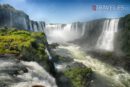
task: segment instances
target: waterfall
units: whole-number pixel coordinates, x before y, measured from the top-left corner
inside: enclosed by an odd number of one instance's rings
[[[41,21],[37,23],[40,25],[38,25],[40,29],[39,28],[40,32],[42,32],[44,31],[44,26],[45,28],[44,24],[45,23]]]
[[[19,62],[15,59],[11,57],[10,59],[7,55],[7,57],[0,58],[0,87],[32,87],[36,85],[42,86],[45,87],[57,87],[56,83],[55,78],[54,78],[41,66],[36,62],[32,61],[28,62],[22,61]]]
[[[110,20],[105,20],[103,27],[103,30],[97,42],[96,47],[96,48],[109,51],[113,51],[114,49],[114,47],[113,46],[115,33],[116,33],[118,29],[118,25],[119,19],[112,19]]]
[[[78,31],[78,24],[47,24],[45,30],[45,34],[46,32],[47,37],[50,41],[55,42],[62,43],[74,40],[79,38],[81,35]]]
[[[30,30],[33,31],[32,24],[30,20],[29,22]]]
[[[40,31],[42,31],[42,26],[40,22],[38,22],[38,31],[42,32]]]
[[[84,36],[86,27],[86,23],[83,23],[82,27],[82,31],[81,36]]]
[[[26,18],[23,18],[23,21],[24,29],[28,30],[26,29],[28,29],[27,24]]]
[[[38,30],[37,24],[35,23],[33,24],[34,28],[34,31],[37,32]]]
[[[46,72],[47,71],[38,64],[39,63],[33,62],[26,62],[22,61],[21,63],[25,66],[27,67],[28,71],[28,73],[25,73],[21,75],[16,76],[21,79],[25,80],[25,81],[17,83],[12,85],[11,87],[32,87],[34,85],[39,85],[47,87],[57,87],[55,81],[55,79],[50,75],[48,74],[50,73]]]
[[[64,26],[63,29],[64,30],[70,32],[71,32],[72,26],[71,24],[68,24]]]
[[[49,58],[51,61],[52,57],[50,53],[46,47],[45,51],[49,57]]]

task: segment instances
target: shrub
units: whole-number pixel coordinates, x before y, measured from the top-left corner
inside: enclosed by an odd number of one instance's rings
[[[87,67],[83,68],[73,68],[64,72],[64,74],[72,83],[72,87],[87,87],[87,86],[89,82],[88,80],[90,79],[90,74],[91,76],[92,70],[89,68],[85,68]]]
[[[13,54],[22,55],[22,58],[26,60],[40,60],[47,59],[47,57],[45,51],[45,45],[46,41],[45,34],[40,32],[31,32],[24,30],[9,29],[5,29],[3,27],[0,31],[0,54]]]

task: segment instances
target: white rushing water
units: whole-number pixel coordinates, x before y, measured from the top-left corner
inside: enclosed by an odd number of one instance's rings
[[[35,32],[39,31],[38,30],[37,24],[35,23],[34,22],[33,27]]]
[[[88,67],[92,68],[92,71],[93,69],[95,75],[94,78],[94,79],[91,84],[91,87],[130,87],[130,74],[123,69],[124,68],[118,67],[114,67],[106,63],[101,61],[96,58],[94,58],[87,54],[82,50],[81,50],[79,46],[74,45],[71,45],[67,46],[59,46],[58,50],[57,48],[57,53],[59,53],[59,51],[62,53],[58,54],[63,56],[68,55],[66,56],[70,55],[70,57],[73,57],[75,61],[80,62],[82,63]],[[67,52],[64,51],[66,50]]]
[[[110,20],[105,20],[103,27],[103,30],[97,42],[96,48],[105,50],[109,51],[113,51],[114,49],[113,45],[114,41],[114,38],[115,34],[118,30],[118,25],[119,19],[112,19]]]
[[[49,72],[45,72],[47,71],[38,64],[39,63],[33,62],[24,62],[23,60],[22,64],[26,66],[28,70],[28,72],[21,75],[16,76],[21,79],[25,80],[25,82],[20,82],[13,85],[10,87],[31,87],[35,85],[39,85],[47,87],[57,87],[55,81],[55,79],[49,74],[47,73]]]
[[[82,27],[82,31],[81,36],[84,36],[85,35],[86,23],[84,23]]]
[[[52,58],[51,54],[50,53],[46,47],[45,51],[47,54],[49,58],[50,61]]]
[[[0,62],[0,87],[32,87],[38,85],[36,86],[45,87],[57,87],[56,83],[55,78],[54,78],[41,66],[37,63],[32,61],[33,62],[27,62],[23,61],[19,62],[17,60],[13,59],[5,58],[7,59],[3,58],[3,60],[1,57]],[[26,70],[26,72],[23,71]]]
[[[65,43],[65,42],[74,40],[80,37],[80,35],[78,31],[77,25],[75,26],[72,24],[47,24],[46,27],[45,32],[49,40],[53,41],[54,42],[58,42]]]

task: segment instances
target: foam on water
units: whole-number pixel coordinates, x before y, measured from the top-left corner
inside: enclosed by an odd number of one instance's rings
[[[47,73],[45,69],[41,67],[38,63],[34,62],[26,62],[22,61],[22,64],[26,66],[28,70],[28,72],[21,75],[16,76],[21,79],[23,79],[23,82],[16,83],[11,86],[12,87],[32,87],[34,85],[39,85],[47,87],[57,87],[56,82],[55,84],[55,80],[48,72]]]
[[[95,76],[95,80],[93,82],[91,87],[129,87],[130,85],[130,74],[122,68],[120,67],[114,67],[104,62],[103,62],[96,58],[94,58],[87,54],[82,50],[81,50],[79,46],[73,45],[69,45],[71,46],[59,46],[58,50],[59,49],[61,49],[62,52],[63,49],[68,50],[68,51],[71,55],[71,57],[73,57],[75,61],[80,62],[87,66],[88,67],[92,68],[93,72],[94,70]]]

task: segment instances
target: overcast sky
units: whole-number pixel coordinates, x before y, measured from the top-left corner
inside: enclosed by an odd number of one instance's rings
[[[52,23],[68,23],[76,21],[87,21],[100,18],[117,18],[125,15],[130,13],[130,0],[0,0],[0,3],[5,4],[9,4],[16,8],[16,9],[21,10],[22,10],[29,15],[32,20],[43,21],[49,22]],[[98,10],[94,11],[92,8],[93,5],[115,5],[113,6],[119,5],[123,5],[124,7],[124,9],[122,10],[114,10],[108,11],[110,10],[101,11],[103,10]]]

